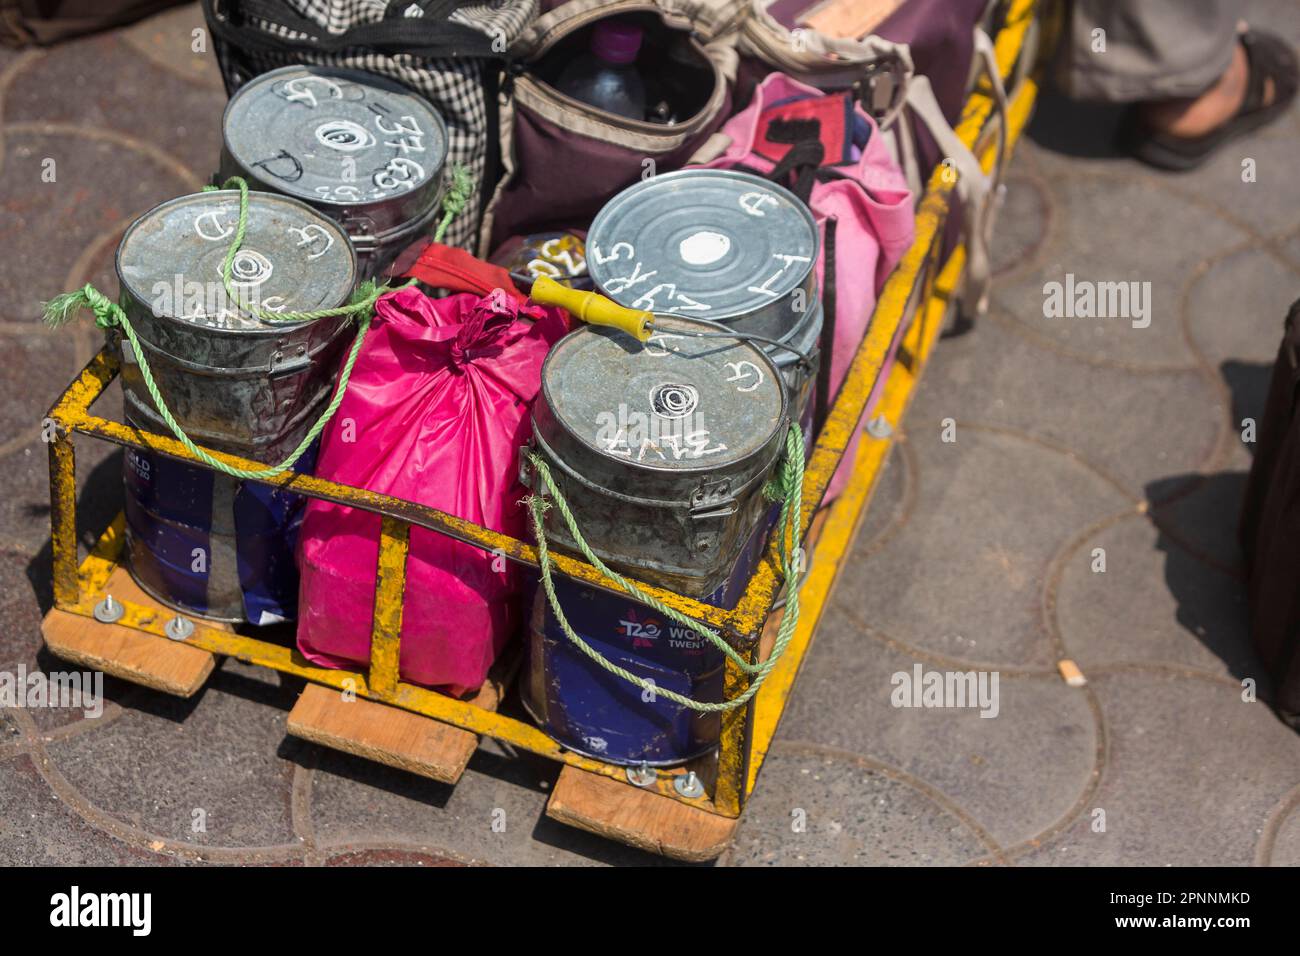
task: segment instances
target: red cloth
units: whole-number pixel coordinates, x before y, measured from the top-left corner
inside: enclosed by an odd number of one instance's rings
[[[417,279],[434,289],[446,289],[452,292],[472,292],[486,294],[497,288],[503,289],[514,297],[523,298],[524,294],[514,284],[508,271],[501,267],[478,259],[464,250],[431,241],[421,248],[412,247],[403,252],[390,271],[396,275]]]

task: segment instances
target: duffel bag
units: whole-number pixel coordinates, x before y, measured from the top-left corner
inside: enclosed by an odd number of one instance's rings
[[[1003,167],[1009,155],[1005,143],[1006,94],[994,60],[992,44],[981,25],[993,15],[989,0],[913,0],[867,4],[854,0],[818,4],[810,0],[751,0],[750,15],[744,19],[737,45],[742,61],[742,81],[772,67],[823,91],[851,90],[877,121],[918,202],[931,170],[941,161],[954,170],[960,225],[968,259],[961,302],[963,313],[973,317],[987,308],[991,269],[989,250]],[[990,174],[984,174],[973,152],[960,141],[953,128],[965,98],[981,76],[987,76],[998,111],[988,130],[998,141],[998,158]]]
[[[512,121],[508,127],[508,173],[485,226],[484,250],[493,250],[512,237],[550,230],[584,230],[602,206],[618,192],[647,175],[679,169],[730,113],[730,83],[734,77],[736,24],[746,9],[742,0],[570,0],[540,16],[512,50]],[[666,87],[674,93],[676,114],[658,122],[618,115],[563,94],[555,86],[565,68],[587,51],[594,29],[615,19],[643,32],[634,68],[646,79],[647,99],[658,102]]]
[[[465,211],[452,222],[445,238],[449,244],[472,248],[483,203],[500,176],[499,90],[508,49],[538,13],[538,0],[494,0],[474,4],[459,0],[202,0],[228,94],[257,75],[287,64],[307,63],[363,70],[399,81],[428,98],[446,123],[449,143],[447,167],[463,166],[469,169],[476,190]]]

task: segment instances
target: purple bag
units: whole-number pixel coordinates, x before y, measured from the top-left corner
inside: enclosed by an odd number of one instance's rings
[[[513,83],[513,108],[506,176],[493,199],[483,232],[484,247],[493,251],[511,237],[553,230],[583,230],[607,200],[643,177],[680,168],[730,113],[729,85],[734,76],[735,53],[729,39],[717,37],[744,8],[734,0],[570,0],[542,15],[512,51],[523,64]],[[596,23],[614,18],[641,27],[644,37],[635,67],[646,79],[648,100],[656,100],[656,81],[670,79],[682,113],[671,124],[626,118],[597,108],[560,93],[554,86],[565,66],[584,54]]]

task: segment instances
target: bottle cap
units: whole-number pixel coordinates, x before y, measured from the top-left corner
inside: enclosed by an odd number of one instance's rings
[[[607,20],[599,23],[594,27],[590,47],[592,53],[609,63],[622,65],[634,62],[639,51],[642,39],[642,28],[634,24],[612,20]]]

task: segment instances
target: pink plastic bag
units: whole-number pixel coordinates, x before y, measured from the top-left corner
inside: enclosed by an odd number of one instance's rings
[[[853,111],[852,122],[866,125],[867,139],[860,156],[844,164],[829,155],[812,187],[809,204],[822,234],[822,250],[815,268],[824,306],[832,300],[830,290],[823,289],[827,219],[835,219],[836,284],[833,291],[835,332],[831,356],[830,397],[832,401],[870,324],[878,293],[914,237],[913,201],[903,172],[894,160],[873,119],[859,107]],[[762,113],[775,105],[826,95],[781,73],[773,73],[759,85],[749,106],[729,120],[721,132],[731,140],[721,155],[702,165],[712,168],[742,167],[766,175],[778,165],[755,149]],[[858,428],[827,491],[827,501],[840,493],[848,482],[861,432]],[[898,343],[895,339],[863,417],[868,417],[891,367]]]
[[[549,348],[567,330],[561,311],[527,304],[498,289],[484,297],[464,293],[434,301],[412,287],[381,298],[342,403],[323,437],[317,476],[420,503],[516,537],[525,535],[526,513],[517,503],[526,492],[517,482],[517,452],[529,436],[529,406],[540,386],[540,368]],[[430,530],[412,527],[401,637],[400,674],[405,680],[458,694],[481,685],[491,664],[521,623],[521,576],[514,564]],[[310,661],[334,668],[368,664],[381,518],[375,514],[312,499],[302,522],[299,555],[301,578],[298,647]]]

